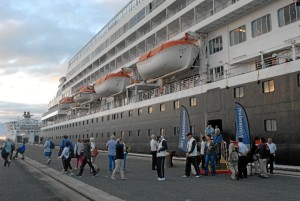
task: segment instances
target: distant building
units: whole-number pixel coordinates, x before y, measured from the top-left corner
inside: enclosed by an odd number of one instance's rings
[[[20,142],[24,141],[27,143],[38,143],[39,141],[39,133],[40,129],[38,120],[31,119],[32,114],[31,116],[30,112],[24,112],[23,117],[25,118],[24,119],[16,121],[12,121],[8,122],[5,123],[6,127],[6,129],[7,137],[11,138],[13,141]]]

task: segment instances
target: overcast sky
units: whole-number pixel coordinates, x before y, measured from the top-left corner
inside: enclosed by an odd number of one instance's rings
[[[47,108],[49,101],[55,96],[58,85],[58,80],[65,75],[69,60],[124,6],[130,1],[128,0],[0,0],[0,124],[9,121],[14,121],[22,117],[24,111],[28,111],[35,116],[31,118],[40,120],[42,114]]]

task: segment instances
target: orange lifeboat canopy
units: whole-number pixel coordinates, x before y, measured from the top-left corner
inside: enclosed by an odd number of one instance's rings
[[[60,104],[67,103],[74,103],[73,97],[64,97],[66,98],[62,98],[59,102]]]
[[[105,81],[111,79],[111,78],[120,77],[128,77],[128,78],[130,77],[128,72],[122,71],[116,73],[112,73],[100,78],[97,80],[96,79],[95,86],[98,85],[99,85]]]
[[[81,93],[95,93],[94,87],[92,86],[82,86],[79,90],[78,92]]]

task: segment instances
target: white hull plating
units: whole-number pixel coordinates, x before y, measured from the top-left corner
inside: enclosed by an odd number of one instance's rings
[[[95,85],[94,87],[96,94],[97,94],[101,97],[107,97],[116,95],[121,93],[125,91],[126,87],[129,82],[129,78],[127,77],[115,77],[111,78],[98,85]]]
[[[142,77],[146,81],[153,81],[157,79],[166,77],[184,70],[188,68],[192,65],[196,58],[198,54],[199,50],[196,45],[190,44],[180,44],[163,50],[159,53],[148,59],[144,61],[137,63],[137,67],[138,71]]]

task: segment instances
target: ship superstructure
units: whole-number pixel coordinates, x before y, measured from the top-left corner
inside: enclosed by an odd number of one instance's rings
[[[299,119],[300,53],[300,5],[295,1],[287,0],[138,0],[132,0],[95,36],[70,60],[66,76],[61,79],[56,97],[50,102],[48,110],[42,117],[44,125],[41,130],[42,137],[50,137],[58,141],[66,134],[72,139],[94,137],[103,148],[111,134],[124,138],[131,146],[133,152],[148,153],[148,141],[152,134],[164,134],[172,150],[177,148],[179,133],[179,106],[184,105],[190,113],[192,132],[198,136],[203,135],[207,124],[218,125],[227,137],[234,134],[235,126],[234,102],[242,103],[248,113],[250,128],[252,136],[271,137],[278,147],[278,162],[288,164],[300,164],[300,159],[283,157],[289,152],[291,156],[300,150],[299,135],[300,126],[296,125]],[[71,98],[75,101],[68,107],[64,103]],[[186,37],[194,43],[180,42]],[[83,88],[90,89],[87,93],[80,92]]]

